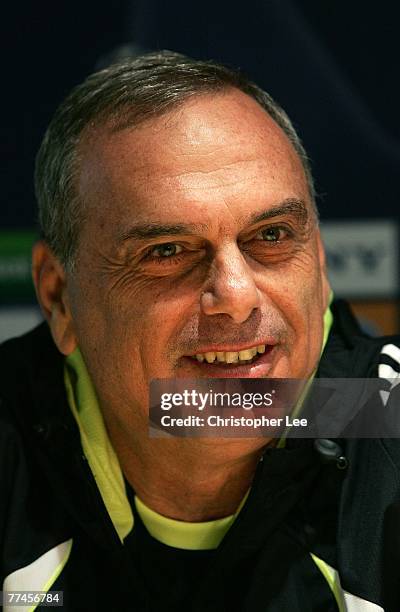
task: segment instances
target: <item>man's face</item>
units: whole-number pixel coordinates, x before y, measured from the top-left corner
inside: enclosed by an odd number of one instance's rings
[[[322,249],[302,165],[286,136],[255,101],[237,90],[222,94],[197,96],[176,110],[133,129],[119,131],[97,130],[81,144],[82,169],[79,181],[79,192],[86,219],[81,230],[76,269],[67,276],[67,292],[76,337],[101,400],[114,410],[146,412],[150,380],[158,378],[237,377],[309,377],[318,363],[323,335],[323,314],[327,304],[329,289],[324,274]]]

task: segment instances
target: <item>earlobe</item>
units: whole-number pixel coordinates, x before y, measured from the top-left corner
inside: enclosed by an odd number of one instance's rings
[[[44,241],[39,241],[34,245],[32,253],[32,272],[37,298],[42,310],[43,314],[49,325],[55,343],[60,351],[65,355],[71,354],[77,345],[68,298],[65,270],[59,261],[48,246]]]

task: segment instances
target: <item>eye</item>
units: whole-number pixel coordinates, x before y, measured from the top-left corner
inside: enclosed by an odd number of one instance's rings
[[[288,236],[288,232],[285,228],[276,226],[278,227],[269,227],[262,230],[257,233],[254,238],[257,240],[275,243],[280,241],[284,239]]]
[[[167,243],[156,246],[149,253],[151,257],[158,258],[169,258],[179,254],[183,251],[183,247],[175,243]]]

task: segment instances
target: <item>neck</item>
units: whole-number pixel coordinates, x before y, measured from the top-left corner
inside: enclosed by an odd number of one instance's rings
[[[120,462],[123,473],[139,498],[151,509],[172,519],[190,522],[201,522],[221,518],[235,513],[252,482],[257,465],[267,440],[255,439],[239,440],[217,439],[152,439],[142,436],[133,443],[126,432],[115,423],[106,423],[110,438]]]

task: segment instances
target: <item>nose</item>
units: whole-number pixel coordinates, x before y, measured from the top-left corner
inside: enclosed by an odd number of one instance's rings
[[[206,315],[227,314],[238,324],[246,321],[254,310],[260,307],[260,292],[255,281],[254,274],[237,245],[231,245],[215,255],[208,279],[200,299],[201,311]]]

